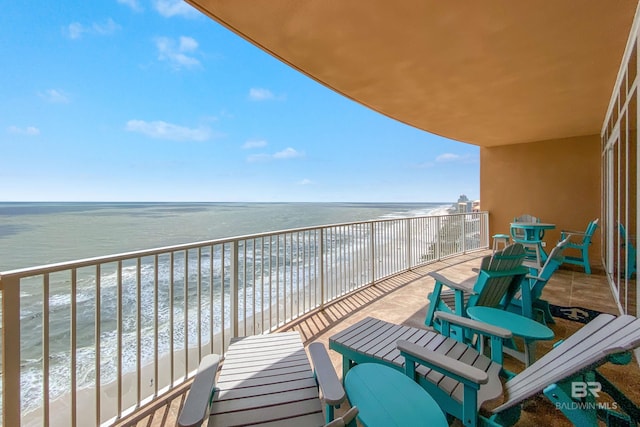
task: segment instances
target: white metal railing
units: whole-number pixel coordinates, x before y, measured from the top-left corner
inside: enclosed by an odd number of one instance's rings
[[[477,213],[369,221],[290,230],[180,245],[11,271],[0,273],[2,377],[1,388],[3,426],[109,424],[186,381],[193,373],[202,357],[210,353],[223,353],[231,337],[265,333],[348,293],[386,277],[450,256],[488,247],[488,213]]]

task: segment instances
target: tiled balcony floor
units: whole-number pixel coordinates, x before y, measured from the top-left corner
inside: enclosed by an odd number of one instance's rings
[[[368,316],[422,328],[427,305],[426,295],[433,289],[433,279],[427,276],[427,272],[438,271],[455,280],[464,280],[476,275],[471,269],[478,266],[482,255],[491,254],[489,250],[456,257],[413,270],[362,290],[329,306],[323,310],[288,325],[284,330],[296,330],[300,332],[306,345],[317,340],[328,346],[328,337]],[[614,314],[619,313],[605,276],[596,274],[586,275],[575,269],[559,269],[544,289],[544,296],[550,303],[563,306],[576,306]],[[173,426],[184,398],[186,388],[156,403],[153,408],[140,411],[117,425],[156,426]],[[518,426],[563,426],[571,424],[545,398],[539,396],[526,402]],[[637,386],[640,382],[640,369],[635,359],[631,364],[624,366],[605,365],[600,370],[635,402],[640,404],[640,391]],[[558,340],[571,334],[580,327],[580,323],[557,318],[555,325],[550,325]],[[505,356],[505,368],[517,372],[523,369],[523,364]],[[335,352],[329,351],[337,373],[341,374],[341,356]],[[540,342],[537,351],[542,355],[550,350],[552,342]]]

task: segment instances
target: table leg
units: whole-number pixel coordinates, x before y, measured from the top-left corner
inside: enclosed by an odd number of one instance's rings
[[[534,340],[529,340],[525,339],[524,342],[524,358],[525,368],[530,366],[535,360],[535,355],[536,349],[535,351],[536,341]]]

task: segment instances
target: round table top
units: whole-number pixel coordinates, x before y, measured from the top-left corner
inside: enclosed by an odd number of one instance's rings
[[[404,374],[391,367],[375,363],[365,363],[356,365],[348,371],[344,383],[347,395],[352,406],[357,406],[359,410],[358,418],[363,425],[368,427],[379,426],[389,427],[398,426],[414,426],[423,425],[448,427],[448,423],[444,414],[436,402],[421,386]]]
[[[554,338],[554,332],[546,326],[539,323],[534,320],[521,315],[504,310],[490,307],[480,306],[474,306],[467,309],[467,313],[472,319],[509,330],[513,335],[529,339],[540,340],[549,340]]]
[[[530,222],[514,222],[509,225],[513,228],[527,228],[548,229],[553,229],[556,227],[555,224],[548,223]]]

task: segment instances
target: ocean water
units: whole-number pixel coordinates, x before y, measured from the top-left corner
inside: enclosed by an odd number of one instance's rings
[[[152,203],[0,203],[0,271],[4,271],[72,260],[206,240],[302,227],[378,219],[444,214],[451,203]],[[27,285],[21,286],[22,402],[24,411],[34,410],[41,404],[42,364],[42,294],[38,284],[33,289]],[[63,396],[69,388],[69,330],[71,294],[52,286],[50,300],[50,392],[52,398]],[[95,360],[93,344],[95,287],[92,281],[79,280],[76,301],[78,316],[79,346],[77,356],[79,389],[93,383]],[[114,323],[116,308],[116,271],[103,277],[101,285],[103,334],[101,359],[103,384],[116,377],[116,335]],[[135,324],[123,334],[124,348],[135,348]],[[142,292],[143,310],[152,312],[154,294]],[[159,348],[169,348],[169,329],[160,334]],[[160,306],[160,324],[168,324],[168,308]],[[124,372],[135,369],[134,358],[124,358]],[[185,337],[174,336],[178,347]],[[123,275],[136,275],[135,267]],[[204,325],[211,324],[211,319],[201,319]],[[174,331],[180,332],[184,329],[179,323]],[[153,343],[146,343],[144,348],[153,349]],[[207,255],[219,260],[219,253]],[[160,272],[160,281],[168,272]],[[143,265],[143,280],[146,273]]]
[[[4,203],[0,202],[0,272],[21,268],[177,244],[301,227],[395,217],[423,216],[450,207],[452,203]]]

